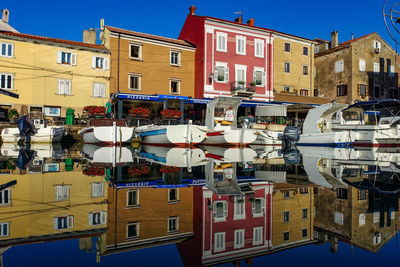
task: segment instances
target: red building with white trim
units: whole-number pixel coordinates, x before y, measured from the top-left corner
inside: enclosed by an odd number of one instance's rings
[[[213,98],[220,95],[224,96],[237,95],[244,97],[252,97],[252,99],[260,101],[270,101],[273,97],[273,37],[272,35],[274,31],[254,26],[254,20],[250,19],[247,24],[242,24],[241,17],[234,22],[203,16],[194,15],[196,7],[192,6],[180,34],[179,39],[187,41],[196,45],[195,66],[195,97],[202,98]]]

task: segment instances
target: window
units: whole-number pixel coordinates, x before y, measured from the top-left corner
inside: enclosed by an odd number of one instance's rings
[[[245,55],[246,53],[246,37],[242,36],[236,36],[236,53],[238,54]]]
[[[359,84],[358,87],[358,92],[360,96],[364,97],[368,95],[367,86],[364,84]]]
[[[319,193],[319,188],[318,187],[314,187],[313,190],[314,195],[318,195]]]
[[[390,65],[389,72],[391,74],[392,74],[396,71],[395,70],[393,65]]]
[[[226,63],[217,63],[217,65],[215,67],[215,71],[214,78],[216,82],[227,83],[229,80],[229,68],[228,68]]]
[[[6,89],[11,90],[13,89],[14,75],[12,74],[4,73],[0,73],[0,89]]]
[[[254,39],[254,55],[255,57],[259,57],[263,58],[264,56],[264,43],[262,39]]]
[[[259,245],[263,243],[263,227],[254,227],[253,230],[253,245]]]
[[[335,211],[334,216],[334,221],[336,224],[340,224],[343,225],[343,213]]]
[[[141,90],[141,78],[142,78],[140,74],[130,74],[129,77],[129,90]]]
[[[179,200],[179,192],[178,190],[180,189],[172,188],[170,189],[168,189],[168,202],[178,202]]]
[[[60,201],[69,200],[69,185],[56,185],[55,188],[55,200]]]
[[[109,69],[109,59],[107,58],[96,56],[92,56],[92,68],[96,69],[107,70]]]
[[[177,216],[173,216],[175,217],[169,217],[168,220],[168,231],[169,233],[174,232],[180,231],[179,230],[179,217]]]
[[[290,87],[288,86],[284,86],[284,87],[283,91],[286,92],[290,92]],[[284,193],[286,193],[285,191]]]
[[[308,56],[308,47],[303,47],[303,55]]]
[[[345,85],[338,85],[337,88],[337,96],[346,96],[347,94],[347,84],[343,84]]]
[[[380,64],[378,62],[374,62],[373,65],[373,72],[377,73],[378,71],[379,73],[380,68]]]
[[[58,81],[58,94],[65,95],[71,95],[71,82],[70,80],[60,79]]]
[[[300,188],[300,194],[308,194],[309,193],[309,189],[306,187],[302,187],[304,188]]]
[[[344,71],[344,60],[342,59],[343,60],[339,60],[335,62],[335,73],[339,73]]]
[[[290,63],[289,62],[285,62],[284,65],[284,72],[289,73],[290,73]]]
[[[261,198],[255,198],[252,204],[252,209],[253,217],[259,217],[263,216],[265,208],[265,200]]]
[[[138,60],[142,60],[142,45],[140,44],[130,44],[130,58],[133,59]]]
[[[300,95],[303,96],[308,96],[309,94],[309,90],[307,89],[300,89]]]
[[[308,209],[306,208],[304,209],[302,209],[302,219],[307,219],[308,217]]]
[[[2,222],[4,223],[0,223],[0,237],[10,236],[9,235],[9,222]]]
[[[285,198],[289,198],[290,196],[290,191],[284,191],[283,194],[284,199]]]
[[[289,241],[290,239],[290,233],[288,232],[284,232],[283,235],[283,241]]]
[[[57,54],[57,62],[58,64],[69,65],[77,65],[77,54],[75,53],[68,52],[62,51],[58,51]]]
[[[128,223],[126,229],[126,237],[129,238],[139,238],[139,228],[140,222],[136,222],[132,223]]]
[[[289,222],[290,218],[290,212],[289,211],[285,211],[284,213],[283,211],[283,222]]]
[[[381,48],[381,42],[377,41],[373,41],[373,48],[375,51],[376,52],[380,52]]]
[[[5,57],[13,57],[14,44],[13,46],[13,44],[0,42],[1,49],[0,52],[0,56]]]
[[[170,65],[175,66],[181,66],[181,52],[179,51],[170,51]]]
[[[314,94],[313,92],[314,97],[318,97],[319,95],[319,89],[315,89],[313,90]]]
[[[213,217],[215,222],[225,221],[227,216],[228,216],[228,211],[227,202],[225,201],[215,201],[213,205]]]
[[[236,75],[235,80],[236,82],[236,86],[241,86],[245,87],[246,81],[246,75],[247,67],[242,65],[235,65],[235,69]]]
[[[364,214],[359,214],[359,226],[365,225],[365,221],[366,215]]]
[[[226,33],[218,32],[216,33],[217,37],[217,46],[216,50],[219,51],[223,52],[227,52],[227,35]]]
[[[73,228],[73,216],[59,216],[54,218],[53,219],[53,226],[54,230],[70,229]]]
[[[234,220],[243,219],[245,219],[245,200],[243,196],[237,196],[235,197],[234,212]]]
[[[235,230],[234,233],[234,248],[240,248],[244,247],[244,238],[245,230],[243,229],[239,229],[241,230]]]
[[[308,75],[308,66],[303,66],[303,75]]]
[[[380,244],[382,239],[381,233],[377,232],[375,232],[373,238],[373,244],[376,245]]]
[[[181,80],[175,79],[170,79],[170,93],[173,94],[180,94],[180,92]]]
[[[103,211],[99,211],[97,212],[93,212],[89,214],[89,226],[93,226],[105,224],[107,223],[107,213]]]
[[[348,195],[347,191],[348,193],[347,189],[343,188],[337,188],[336,194],[337,192],[337,198],[340,199],[347,199],[347,193]]]
[[[221,232],[219,233],[215,233],[214,236],[214,252],[218,252],[226,250],[225,249],[225,232]]]
[[[302,229],[302,238],[304,238],[308,237],[308,229],[306,228],[307,229]]]
[[[373,215],[373,223],[378,223],[380,220],[380,212],[378,211],[376,212],[374,212]]]
[[[104,195],[104,183],[92,183],[92,191],[91,195],[92,193],[92,198],[99,197],[103,197]]]
[[[314,52],[315,54],[319,53],[319,46],[315,46],[314,48]]]
[[[104,83],[99,83],[95,82],[93,85],[93,97],[105,98],[106,96],[106,84]]]
[[[127,193],[127,207],[138,206],[139,204],[139,190],[135,189],[137,190],[128,190]]]
[[[366,200],[367,191],[365,190],[359,190],[358,195],[358,200]]]
[[[263,68],[255,68],[253,72],[253,82],[255,82],[256,86],[265,86],[266,74]]]
[[[290,52],[291,51],[291,47],[290,43],[285,43],[284,46],[284,51],[286,52]]]
[[[366,69],[366,65],[365,60],[360,59],[359,62],[359,70],[361,71],[365,71]]]
[[[0,205],[9,205],[11,201],[11,189],[9,188],[5,189],[0,191]]]

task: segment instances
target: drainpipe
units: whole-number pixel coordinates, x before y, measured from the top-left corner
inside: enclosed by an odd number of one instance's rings
[[[272,32],[270,32],[269,37],[270,41],[270,45],[268,49],[269,53],[268,72],[268,85],[269,83],[267,90],[270,89],[269,96],[269,100],[271,100],[271,94],[273,94],[273,83],[272,85],[273,79],[273,74],[272,70],[273,66],[273,45],[272,36]]]
[[[118,35],[118,56],[117,63],[118,61],[117,68],[117,91],[119,94],[120,90],[119,86],[120,84],[120,32]],[[118,110],[117,113],[117,117],[118,119],[122,119],[122,110],[123,102],[119,99],[118,98],[117,106]]]
[[[311,50],[309,54],[310,56],[310,69],[309,67],[310,71],[310,96],[314,96],[314,89],[312,85],[313,85],[313,79],[314,75],[313,73],[314,69],[313,62],[314,44],[311,44]]]

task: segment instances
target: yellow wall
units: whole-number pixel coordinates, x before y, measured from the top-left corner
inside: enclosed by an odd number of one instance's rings
[[[57,44],[53,45],[34,43],[29,41],[23,41],[11,40],[0,38],[0,42],[5,42],[14,44],[14,58],[0,57],[1,62],[0,73],[6,72],[14,74],[14,89],[11,91],[20,95],[19,99],[12,98],[4,95],[0,95],[0,104],[12,104],[19,112],[21,103],[30,106],[42,106],[46,105],[62,107],[61,115],[65,117],[65,109],[69,107],[74,108],[76,113],[82,113],[82,107],[88,105],[105,105],[107,98],[93,98],[93,83],[96,82],[106,83],[106,97],[109,97],[108,78],[110,75],[108,70],[97,70],[92,68],[92,56],[94,55],[109,58],[109,55],[103,52],[98,53],[90,51],[84,49],[64,48]],[[77,66],[57,64],[57,51],[61,51],[60,50],[77,54]],[[66,79],[71,80],[72,95],[58,95],[58,79]]]
[[[309,91],[308,95],[313,97],[313,91],[314,87],[313,82],[313,71],[314,63],[313,59],[314,53],[314,45],[309,42],[301,42],[290,38],[284,37],[276,36],[274,40],[274,90],[277,92],[282,92],[285,86],[289,86],[291,94],[297,90],[297,94],[300,94],[300,89],[308,89]],[[290,73],[284,72],[284,62],[290,62]],[[303,75],[303,65],[308,65],[308,75]],[[285,52],[285,43],[290,43],[291,48],[290,52]],[[303,47],[308,47],[308,56],[303,55]]]
[[[91,183],[96,182],[104,182],[104,177],[99,176],[91,177],[82,174],[82,169],[75,164],[74,171],[65,172],[64,163],[60,163],[60,172],[50,173],[29,173],[29,169],[25,175],[18,175],[19,171],[15,170],[13,175],[3,175],[1,180],[5,183],[13,180],[17,180],[17,184],[11,187],[11,205],[0,205],[0,223],[6,222],[10,222],[9,232],[9,236],[4,237],[0,237],[0,243],[5,240],[30,237],[36,237],[46,235],[56,235],[61,233],[106,228],[106,224],[93,226],[89,226],[89,213],[96,211],[107,211],[107,184],[104,184],[104,197],[91,197]],[[53,218],[61,215],[72,215],[74,219],[73,228],[69,229],[57,230],[53,230]],[[70,185],[69,190],[69,200],[61,201],[57,201],[55,195],[55,185],[62,185],[60,184]]]
[[[170,43],[156,44],[150,39],[144,41],[133,36],[129,37],[120,38],[120,45],[119,90],[124,93],[143,94],[170,94],[170,78],[181,79],[180,95],[187,96],[194,96],[194,68],[195,52],[194,48],[186,48],[178,47],[174,44]],[[110,32],[106,27],[105,34],[105,38],[104,45],[111,50],[111,77],[110,84],[111,92],[116,92],[118,88],[118,38],[110,36]],[[129,56],[129,44],[132,42],[142,44],[142,61],[131,59]],[[129,85],[128,74],[130,73],[138,74],[142,75],[141,82],[141,90],[129,90]],[[181,67],[174,66],[170,66],[170,52],[172,48],[181,52]]]

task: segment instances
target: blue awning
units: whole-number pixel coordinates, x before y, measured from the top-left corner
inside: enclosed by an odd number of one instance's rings
[[[354,108],[360,108],[365,110],[369,110],[386,108],[400,106],[400,100],[398,99],[382,99],[380,100],[360,101],[354,104],[350,105],[347,109]]]

